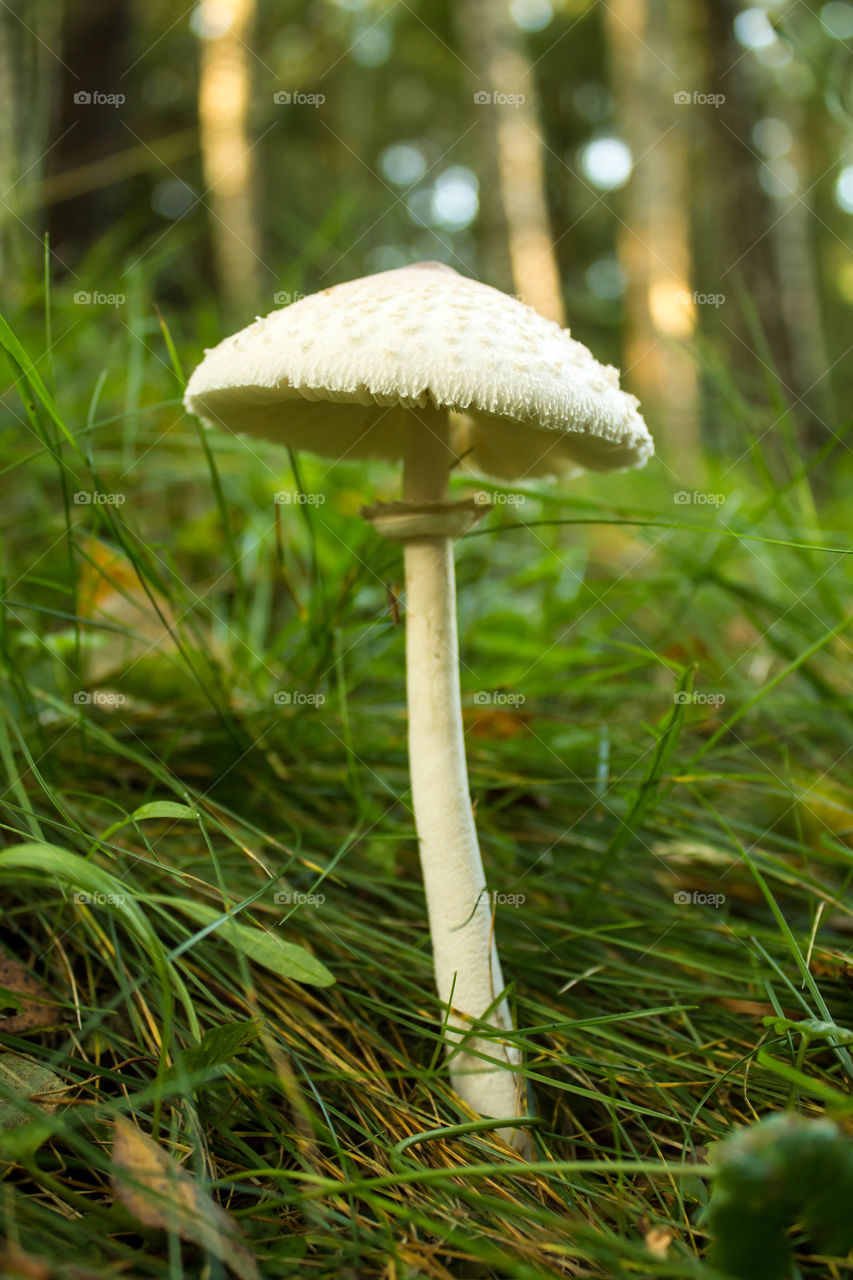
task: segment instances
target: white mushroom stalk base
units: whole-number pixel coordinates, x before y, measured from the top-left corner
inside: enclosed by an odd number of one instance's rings
[[[406,639],[410,769],[414,811],[427,901],[438,996],[448,1009],[446,1038],[452,1086],[473,1111],[487,1118],[525,1116],[526,1087],[520,1072],[521,1054],[500,1036],[472,1035],[472,1019],[499,1033],[513,1031],[507,1000],[499,998],[504,985],[493,933],[491,908],[472,811],[463,738],[458,660],[453,543],[448,533],[426,534],[428,528],[456,532],[467,505],[445,502],[450,457],[446,414],[433,409],[411,413],[410,442],[404,461],[404,502],[383,508],[391,514],[383,521],[380,507],[366,513],[380,532],[404,541],[406,585]],[[531,1155],[530,1133],[522,1127],[499,1130],[502,1136],[524,1155]],[[412,512],[406,532],[406,508]]]

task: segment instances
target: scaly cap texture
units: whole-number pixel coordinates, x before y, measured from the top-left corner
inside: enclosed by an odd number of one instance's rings
[[[639,413],[637,398],[620,390],[617,369],[599,364],[587,348],[522,302],[437,263],[421,263],[339,284],[275,311],[208,351],[188,383],[184,405],[211,425],[259,436],[337,459],[361,457],[401,458],[407,409],[432,405],[454,411],[454,448],[469,469],[506,479],[562,474],[580,468],[611,470],[643,465],[654,452],[653,441]]]

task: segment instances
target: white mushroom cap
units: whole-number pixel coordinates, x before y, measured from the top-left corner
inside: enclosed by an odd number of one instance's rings
[[[401,458],[405,433],[405,409],[432,405],[466,415],[455,427],[454,449],[471,469],[498,477],[521,478],[563,473],[582,467],[605,470],[644,465],[655,449],[634,397],[620,390],[617,369],[599,364],[584,345],[521,302],[438,263],[421,263],[342,283],[275,311],[208,351],[188,383],[184,404],[209,424],[266,438],[337,459],[360,457]]]

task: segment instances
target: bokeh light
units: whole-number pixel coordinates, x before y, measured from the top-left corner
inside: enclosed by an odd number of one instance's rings
[[[516,24],[525,31],[539,31],[548,26],[552,20],[554,15],[553,7],[549,0],[513,0],[511,7],[511,15]]]
[[[833,2],[824,5],[820,12],[821,23],[829,34],[838,40],[847,40],[853,37],[853,5],[842,0],[833,0]]]
[[[581,169],[586,179],[595,186],[604,190],[614,190],[624,186],[631,174],[633,162],[630,150],[622,140],[612,136],[607,136],[592,141],[583,148],[580,159]]]
[[[592,262],[585,273],[585,281],[588,288],[593,295],[604,300],[618,299],[624,292],[626,284],[626,277],[623,270],[615,258],[611,257],[602,257]]]
[[[421,178],[426,170],[426,159],[419,147],[409,143],[397,143],[386,148],[381,154],[379,163],[382,174],[390,182],[397,186],[408,187]]]
[[[853,165],[847,165],[841,171],[837,179],[835,187],[835,199],[841,209],[848,213],[853,214]]]
[[[432,224],[451,230],[459,230],[469,225],[475,218],[479,209],[478,182],[474,173],[465,166],[452,166],[440,175],[433,190],[430,211]]]
[[[765,48],[775,43],[778,37],[765,10],[757,7],[751,7],[741,11],[734,19],[734,27],[735,35],[740,44],[747,49],[754,50]]]

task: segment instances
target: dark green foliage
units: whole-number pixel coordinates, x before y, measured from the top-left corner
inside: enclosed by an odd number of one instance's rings
[[[713,1150],[714,1180],[706,1220],[713,1237],[711,1262],[741,1280],[784,1280],[791,1275],[792,1255],[791,1230],[798,1224],[800,1237],[824,1255],[844,1255],[853,1245],[853,1142],[832,1120],[807,1120],[797,1115],[781,1114],[769,1117],[727,1139]]]

